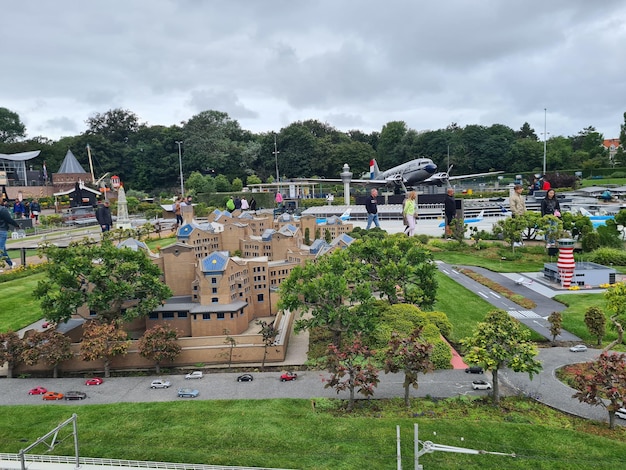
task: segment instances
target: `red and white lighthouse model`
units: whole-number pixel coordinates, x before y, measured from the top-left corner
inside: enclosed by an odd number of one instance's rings
[[[573,256],[574,244],[576,242],[572,239],[559,239],[558,241],[559,255],[557,263],[557,267],[562,286],[564,288],[569,288],[571,284],[571,281],[574,274],[576,264]]]

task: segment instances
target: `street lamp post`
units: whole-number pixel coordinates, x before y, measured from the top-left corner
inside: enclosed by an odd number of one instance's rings
[[[184,183],[183,176],[182,159],[181,146],[183,142],[184,141],[175,141],[175,142],[178,146],[179,163],[180,173],[180,185],[181,197],[184,197]]]
[[[546,160],[547,140],[547,131],[546,127],[547,121],[547,108],[544,108],[544,142],[543,163],[543,171],[542,176],[545,176],[546,172]]]
[[[280,152],[277,149],[277,145],[276,134],[274,137],[274,152],[271,153],[273,153],[275,157],[276,175],[276,181],[278,184],[278,190],[280,193],[280,181],[278,163],[277,157]]]

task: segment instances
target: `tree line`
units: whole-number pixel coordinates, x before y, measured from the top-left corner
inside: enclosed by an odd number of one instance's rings
[[[544,143],[533,128],[525,121],[517,131],[500,123],[487,126],[473,124],[462,127],[454,123],[442,129],[421,132],[411,129],[402,121],[387,122],[381,130],[368,133],[358,130],[340,131],[328,124],[315,120],[296,121],[276,132],[254,133],[241,128],[240,124],[226,113],[214,110],[203,111],[178,125],[167,126],[146,124],[132,111],[118,108],[95,114],[86,119],[87,130],[79,135],[63,137],[55,141],[42,136],[26,138],[26,128],[17,113],[0,106],[0,153],[13,153],[31,150],[41,150],[41,155],[28,163],[40,170],[45,160],[49,174],[57,171],[69,148],[84,167],[88,168],[87,144],[91,148],[96,176],[108,172],[119,175],[127,187],[154,193],[163,190],[175,191],[179,186],[179,149],[182,156],[184,179],[195,173],[213,178],[220,177],[228,182],[238,179],[245,183],[275,180],[277,163],[280,178],[315,177],[336,178],[347,162],[356,177],[368,171],[370,159],[376,158],[381,169],[386,169],[418,157],[430,157],[442,170],[452,164],[456,174],[502,170],[512,173],[540,172],[543,164]],[[547,170],[553,172],[568,169],[584,169],[623,166],[625,162],[621,146],[614,160],[609,160],[609,152],[602,144],[605,137],[590,125],[572,136],[550,136],[546,143]],[[620,141],[626,143],[626,124],[621,124]]]

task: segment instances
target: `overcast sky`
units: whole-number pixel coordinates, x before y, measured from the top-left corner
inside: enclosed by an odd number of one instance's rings
[[[316,119],[342,130],[380,131],[385,122],[401,120],[414,130],[441,129],[454,122],[462,126],[504,124],[518,130],[527,121],[542,139],[545,121],[548,136],[571,136],[592,125],[607,138],[618,137],[626,106],[626,2],[617,0],[447,0],[431,1],[409,0],[220,0],[3,0],[1,5],[0,52],[0,105],[18,113],[30,137],[41,135],[52,139],[84,132],[87,117],[119,107],[130,110],[150,125],[175,125],[206,109],[225,111],[245,129],[255,132],[277,131],[297,120]]]

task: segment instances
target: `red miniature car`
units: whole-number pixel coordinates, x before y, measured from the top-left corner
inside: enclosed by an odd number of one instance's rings
[[[30,396],[31,395],[36,395],[45,394],[47,391],[47,389],[43,387],[39,386],[32,389],[28,392]]]
[[[85,381],[85,385],[99,385],[103,383],[103,379],[98,377],[93,377],[95,378],[90,378]]]
[[[297,379],[297,374],[292,372],[285,372],[280,376],[280,380],[284,382],[285,381],[292,381]]]

